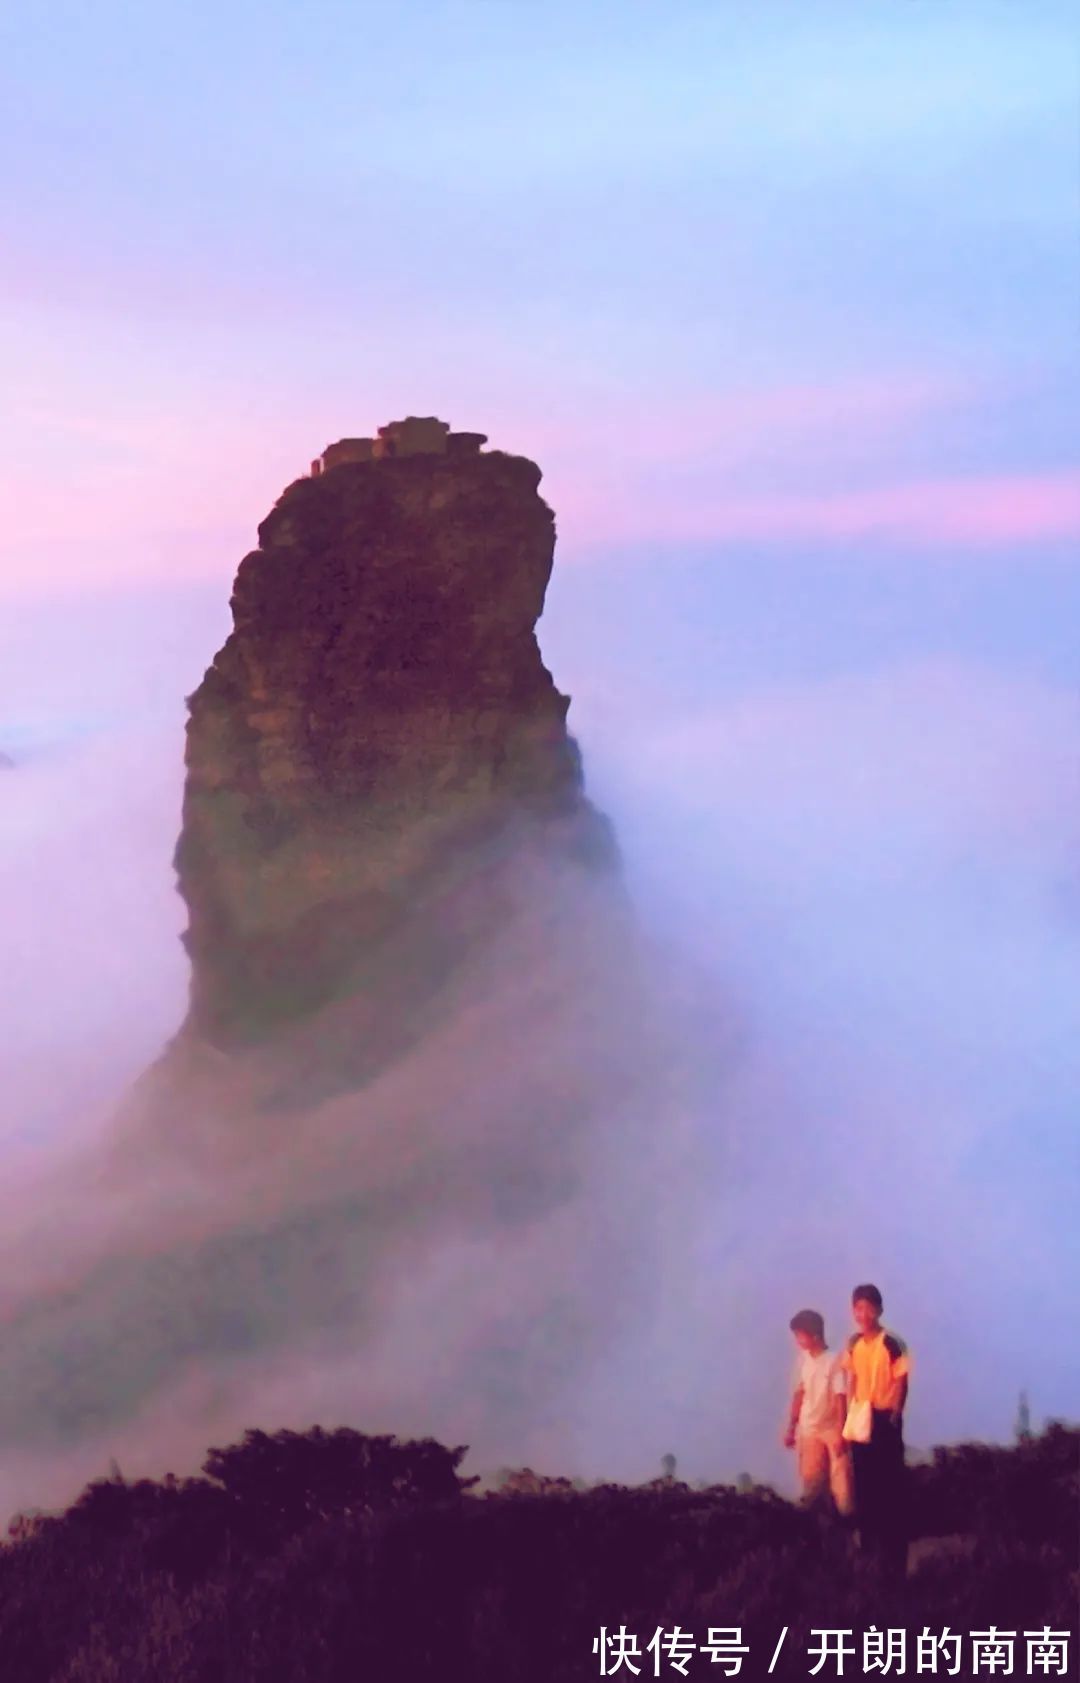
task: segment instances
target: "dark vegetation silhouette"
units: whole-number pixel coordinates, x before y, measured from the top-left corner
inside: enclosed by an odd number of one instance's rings
[[[1011,1448],[972,1444],[935,1451],[932,1461],[910,1469],[912,1564],[906,1584],[888,1591],[853,1564],[845,1532],[764,1488],[603,1485],[584,1490],[553,1480],[538,1494],[505,1489],[478,1496],[458,1471],[466,1449],[352,1431],[248,1432],[241,1443],[210,1451],[200,1478],[92,1482],[65,1513],[19,1516],[0,1550],[0,1675],[6,1683],[360,1683],[366,1679],[466,1679],[484,1683],[564,1683],[601,1674],[591,1645],[601,1626],[625,1625],[641,1639],[640,1676],[655,1675],[645,1645],[657,1627],[687,1629],[703,1641],[709,1626],[740,1626],[750,1651],[739,1676],[763,1678],[780,1628],[791,1628],[774,1677],[806,1677],[811,1628],[891,1626],[917,1631],[1054,1628],[1076,1634],[1080,1492],[1080,1429],[1056,1424]],[[689,1661],[689,1677],[725,1675],[703,1655]],[[680,1676],[661,1658],[660,1676]]]

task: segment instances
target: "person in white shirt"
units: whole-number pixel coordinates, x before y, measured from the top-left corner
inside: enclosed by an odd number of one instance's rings
[[[823,1318],[819,1312],[805,1308],[792,1317],[790,1325],[798,1350],[790,1412],[783,1440],[786,1447],[797,1448],[803,1504],[816,1505],[823,1502],[829,1493],[838,1513],[850,1516],[853,1506],[850,1453],[842,1435],[846,1409],[847,1382],[840,1358],[827,1348]]]

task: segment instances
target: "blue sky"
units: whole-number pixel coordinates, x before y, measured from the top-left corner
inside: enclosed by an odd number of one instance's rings
[[[361,5],[55,8],[8,25],[0,137],[21,165],[11,185],[16,236],[5,261],[3,351],[15,396],[6,431],[7,571],[17,587],[38,580],[45,552],[58,579],[162,575],[153,540],[197,522],[188,566],[212,567],[216,552],[330,436],[417,406],[476,424],[543,461],[573,554],[641,522],[661,541],[763,531],[811,539],[843,518],[859,538],[911,529],[926,481],[939,487],[932,527],[956,540],[949,513],[974,507],[972,478],[1013,506],[969,514],[961,542],[1078,533],[1068,406],[1076,370],[1074,127],[1078,77],[1068,7],[900,4],[527,8],[469,2],[387,11]],[[77,504],[51,495],[51,469],[61,457]],[[85,510],[110,556],[89,553]]]

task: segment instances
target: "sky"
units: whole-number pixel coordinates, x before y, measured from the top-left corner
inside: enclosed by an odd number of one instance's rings
[[[1080,84],[1072,4],[840,0],[514,6],[479,0],[384,9],[349,0],[135,6],[56,4],[0,20],[0,149],[11,159],[0,281],[0,747],[18,762],[0,786],[0,905],[5,941],[0,1146],[12,1166],[82,1139],[182,1016],[186,982],[169,861],[179,816],[184,701],[227,630],[230,579],[273,500],[328,442],[408,413],[435,414],[539,461],[558,526],[557,568],[539,633],[584,750],[591,790],[615,818],[643,920],[703,963],[752,1024],[744,1065],[703,1125],[734,1141],[743,1202],[719,1212],[653,1356],[709,1320],[711,1299],[765,1278],[778,1351],[802,1281],[842,1317],[852,1262],[841,1241],[851,1202],[884,1198],[872,1264],[897,1281],[888,1301],[930,1368],[915,1436],[1008,1435],[1021,1384],[1038,1415],[1078,1412],[1078,1363],[1054,1335],[1073,1268],[1080,983],[1076,626],[1080,618],[1077,124]],[[669,1396],[655,1430],[701,1446],[701,1386],[722,1384],[718,1356]],[[793,1155],[785,1192],[768,1182],[776,1142]],[[953,1369],[957,1320],[973,1323],[960,1376]]]

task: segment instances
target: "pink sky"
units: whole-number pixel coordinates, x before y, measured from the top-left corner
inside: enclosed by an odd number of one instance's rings
[[[622,507],[594,483],[582,488],[580,501],[564,499],[564,524],[590,533],[593,541],[612,542],[637,540],[728,543],[743,540],[803,542],[829,540],[840,542],[885,538],[915,546],[947,549],[950,555],[1080,537],[1080,471],[1023,476],[1007,475],[886,483],[863,490],[760,497],[721,494],[691,505],[661,493],[641,506]]]
[[[448,414],[454,425],[487,425],[492,445],[532,455],[545,470],[544,493],[556,509],[564,562],[617,543],[850,542],[883,539],[958,553],[1080,538],[1080,472],[1059,467],[1033,472],[910,470],[926,440],[1006,398],[991,382],[939,375],[752,387],[653,406],[601,382],[591,390],[508,396],[491,392],[488,416],[461,403]],[[392,403],[346,416],[336,393],[322,407],[312,391],[283,413],[267,412],[231,391],[200,414],[197,391],[179,390],[174,404],[154,404],[142,378],[120,408],[92,406],[88,391],[71,409],[42,400],[28,402],[20,434],[0,476],[2,592],[147,581],[228,571],[255,540],[255,528],[285,486],[333,436],[375,428],[392,414]]]

